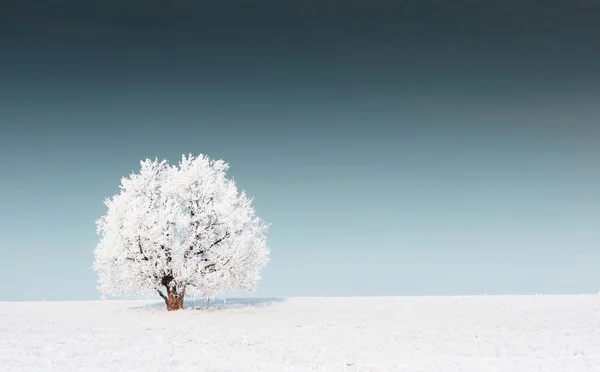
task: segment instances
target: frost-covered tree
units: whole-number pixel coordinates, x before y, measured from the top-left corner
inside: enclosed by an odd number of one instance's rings
[[[243,191],[239,191],[234,181],[225,176],[230,166],[222,160],[213,160],[203,155],[197,157],[184,155],[178,165],[169,165],[168,161],[148,160],[142,161],[140,171],[122,179],[119,193],[106,200],[107,213],[96,221],[100,241],[95,250],[94,268],[99,276],[99,288],[103,293],[113,295],[128,295],[159,294],[164,300],[169,311],[183,308],[184,295],[209,299],[224,292],[252,290],[260,278],[260,271],[267,264],[269,252],[266,242],[267,225],[255,214],[251,200]]]

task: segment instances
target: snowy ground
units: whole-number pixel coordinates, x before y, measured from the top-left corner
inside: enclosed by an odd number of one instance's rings
[[[443,372],[448,371],[505,372],[561,371],[600,371],[600,296],[582,296],[431,297],[413,298],[304,298],[277,300],[231,301],[202,309],[191,309],[170,313],[152,303],[107,301],[91,302],[0,303],[0,370],[5,372],[38,371],[187,371],[411,371]]]

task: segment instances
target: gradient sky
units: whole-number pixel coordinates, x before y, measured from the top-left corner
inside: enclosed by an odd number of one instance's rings
[[[600,284],[600,3],[589,1],[393,1],[323,0],[221,1],[199,6],[197,1],[98,2],[22,0],[2,5],[0,12],[0,266],[0,300],[66,300],[97,299],[96,276],[92,269],[96,219],[106,211],[102,200],[118,191],[119,178],[139,168],[139,159],[157,157],[177,161],[183,152],[226,159],[239,186],[255,197],[256,213],[272,224],[269,239],[272,256],[255,296],[452,295],[526,293],[598,293]]]

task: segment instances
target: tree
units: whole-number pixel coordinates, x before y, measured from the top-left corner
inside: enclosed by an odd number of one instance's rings
[[[169,311],[182,309],[185,295],[208,299],[227,291],[252,291],[260,277],[260,271],[268,262],[269,249],[266,243],[267,225],[255,215],[251,200],[243,191],[239,192],[234,180],[225,177],[230,165],[221,160],[213,160],[201,154],[196,157],[183,155],[177,167],[165,161],[149,160],[141,161],[141,170],[122,179],[119,193],[105,200],[108,212],[96,221],[99,242],[95,250],[94,268],[99,275],[99,288],[103,293],[117,296],[124,295],[159,294],[164,300]]]

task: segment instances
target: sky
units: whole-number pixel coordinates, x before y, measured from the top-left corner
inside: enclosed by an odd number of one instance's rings
[[[98,2],[21,0],[4,4],[0,16],[0,282],[0,300],[92,300],[100,298],[92,265],[97,236],[94,221],[107,211],[102,201],[117,192],[120,178],[138,169],[140,159],[159,157],[176,163],[183,153],[202,154],[227,161],[238,186],[253,196],[257,214],[271,224],[268,240],[272,255],[254,296],[365,296],[596,293],[600,292],[600,37],[600,4],[590,1],[426,1],[290,0],[197,2],[193,1]]]

